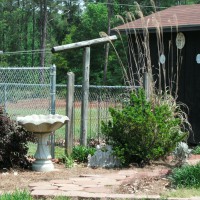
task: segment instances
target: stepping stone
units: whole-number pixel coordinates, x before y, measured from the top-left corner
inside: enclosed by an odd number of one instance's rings
[[[91,188],[102,187],[102,185],[96,184],[91,185],[87,184],[89,185],[82,185],[83,188]]]
[[[96,179],[95,182],[96,182],[100,185],[108,185],[106,186],[113,185],[118,185],[122,184],[118,181],[107,178],[98,178],[100,179]]]
[[[111,190],[109,188],[103,187],[94,187],[92,188],[84,188],[84,191],[94,193],[106,193],[104,194],[108,193],[111,193]]]
[[[36,183],[30,183],[29,186],[30,187],[45,186],[43,185],[47,186],[49,186],[53,185],[49,182],[34,182]]]
[[[73,180],[64,180],[59,179],[55,180],[51,180],[50,183],[53,184],[70,184],[74,182]]]
[[[57,194],[58,192],[58,190],[33,190],[32,192],[31,190],[31,195],[36,196],[53,196]]]
[[[31,190],[57,190],[58,188],[58,186],[46,185],[42,185],[44,186],[39,186],[31,188]]]
[[[98,183],[98,182],[93,180],[87,181],[89,180],[86,180],[82,179],[84,180],[74,181],[74,184],[82,186],[87,185],[92,185],[90,184],[97,185]]]
[[[63,191],[65,192],[57,193],[56,196],[62,196],[71,197],[75,197],[79,199],[80,198],[88,199],[93,198],[91,199],[95,198],[94,199],[100,198],[98,199],[102,198],[106,198],[107,196],[107,194],[101,193],[93,193],[82,191]]]
[[[65,191],[76,191],[83,190],[83,187],[76,185],[66,185],[58,188],[60,189],[58,190]]]
[[[88,181],[92,181],[94,179],[90,178],[82,177],[79,177],[75,178],[69,178],[69,180],[74,181],[78,182],[76,181],[83,181],[81,180]],[[97,178],[98,178],[98,177],[97,176]]]

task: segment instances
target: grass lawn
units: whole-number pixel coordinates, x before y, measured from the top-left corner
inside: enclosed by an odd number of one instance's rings
[[[174,189],[164,193],[162,196],[164,198],[174,197],[177,198],[188,198],[197,196],[200,197],[200,189],[198,188],[177,188],[179,189]]]
[[[103,108],[93,107],[88,109],[88,122],[87,126],[88,134],[87,132],[88,138],[97,138],[100,134],[101,136],[101,121],[108,121],[111,117],[109,111],[108,113],[108,108]],[[17,116],[24,116],[34,114],[39,114],[43,113],[44,114],[48,114],[48,111],[37,108],[28,108],[30,109],[16,108],[16,106],[14,110],[8,110],[8,114],[11,116],[14,116],[14,118]],[[76,107],[74,113],[74,127],[73,125],[74,133],[74,139],[76,140],[80,138],[81,117],[81,107]],[[64,140],[65,138],[65,126],[62,127],[56,131],[55,135],[55,139],[58,140]],[[66,115],[66,113],[65,108],[57,108],[56,111],[57,114]]]
[[[63,157],[65,153],[65,149],[64,148],[55,146],[55,158],[62,158]],[[35,152],[36,154],[37,144],[33,143],[29,143],[28,146],[28,154],[26,155],[33,156],[34,156]],[[49,147],[50,149],[50,146]]]

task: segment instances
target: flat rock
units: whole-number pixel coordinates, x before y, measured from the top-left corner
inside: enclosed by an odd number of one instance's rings
[[[42,185],[44,186],[38,186],[34,187],[33,186],[31,190],[57,190],[58,188],[58,186],[46,185]]]
[[[50,183],[53,184],[70,184],[74,182],[73,180],[65,180],[61,179],[57,179],[55,180],[51,180]]]
[[[66,185],[58,188],[60,189],[58,190],[65,191],[76,191],[83,190],[83,187],[76,185]]]
[[[53,185],[49,182],[34,182],[36,183],[30,183],[29,186],[30,187],[45,186],[43,185],[47,186],[49,186]]]
[[[84,191],[94,193],[105,193],[106,194],[111,192],[112,191],[108,188],[104,187],[94,187],[90,188],[84,188]]]

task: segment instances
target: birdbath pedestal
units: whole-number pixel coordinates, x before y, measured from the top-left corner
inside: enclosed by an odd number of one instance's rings
[[[17,117],[18,124],[22,125],[27,131],[32,132],[33,132],[37,139],[38,143],[36,152],[34,156],[35,160],[32,165],[32,170],[42,172],[46,172],[54,170],[54,166],[51,160],[51,156],[48,145],[47,144],[49,137],[50,134],[63,126],[69,119],[67,116],[60,115],[56,114],[54,115],[48,114],[50,115],[30,115],[23,117]]]

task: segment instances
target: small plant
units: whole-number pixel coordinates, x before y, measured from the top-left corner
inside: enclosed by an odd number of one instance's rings
[[[177,143],[181,141],[186,137],[188,133],[182,131],[182,121],[177,114],[177,107],[172,107],[165,99],[161,99],[155,103],[156,102],[147,101],[143,90],[142,89],[137,92],[130,94],[130,103],[121,110],[110,108],[110,112],[112,117],[112,121],[109,121],[107,124],[103,122],[102,127],[102,131],[105,135],[109,143],[113,146],[114,154],[120,159],[123,164],[127,165],[133,162],[137,163],[140,165],[145,165],[151,161],[167,155],[175,149]]]
[[[200,146],[199,145],[197,146],[192,150],[192,154],[200,154]]]
[[[72,155],[71,153],[72,158],[78,162],[82,162],[84,163],[88,161],[88,155],[90,154],[91,156],[95,154],[93,153],[97,150],[95,148],[91,147],[86,147],[79,145],[75,146],[73,148]]]
[[[197,163],[199,164],[193,166],[187,165],[183,166],[180,168],[175,168],[172,172],[172,173],[169,178],[170,178],[171,181],[173,186],[178,187],[183,187],[190,188],[194,187],[195,188],[199,188],[200,186],[200,163]]]
[[[27,131],[22,127],[17,125],[17,123],[9,118],[4,112],[2,107],[0,107],[0,158],[0,168],[10,168],[15,166],[28,167],[28,163],[26,159],[26,155],[28,150],[28,142],[30,141],[34,141],[34,137],[33,134]]]
[[[192,151],[185,142],[182,142],[178,143],[178,144],[173,153],[174,159],[174,161],[177,161],[179,166],[180,166],[186,163],[187,161],[187,160],[191,154],[191,150]]]
[[[3,194],[0,196],[0,200],[23,200],[21,199],[28,200],[33,200],[33,199],[29,192],[28,192],[24,190],[25,191],[20,191],[16,190],[15,192],[11,193],[7,193]]]
[[[74,165],[74,159],[70,156],[64,156],[63,158],[65,162],[65,167],[68,168],[72,168]]]

